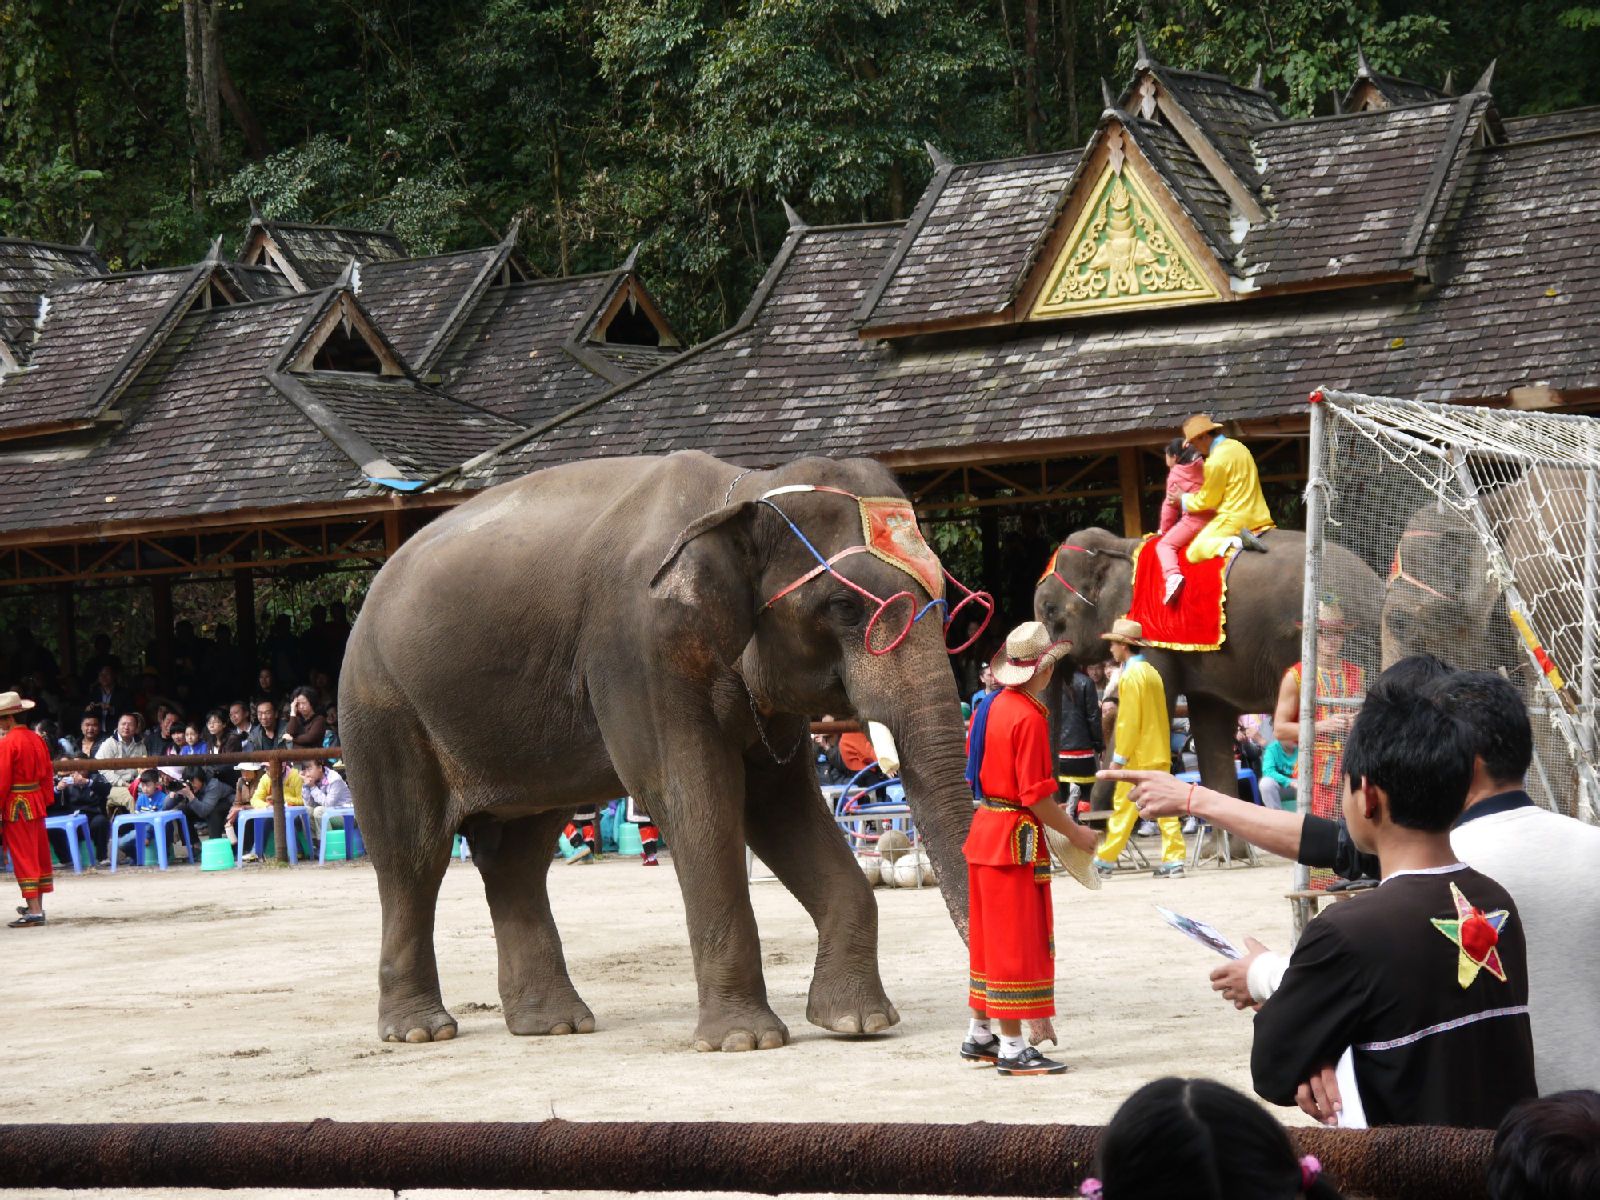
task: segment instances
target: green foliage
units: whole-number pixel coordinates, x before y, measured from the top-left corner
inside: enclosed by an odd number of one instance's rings
[[[648,278],[684,335],[701,338],[731,322],[784,237],[783,197],[814,223],[904,218],[931,174],[925,138],[959,162],[1082,145],[1100,115],[1099,77],[1118,88],[1131,71],[1136,30],[1161,61],[1249,78],[1258,64],[1288,114],[1327,111],[1352,80],[1358,43],[1376,68],[1438,83],[1448,69],[1464,87],[1498,54],[1495,97],[1505,116],[1600,101],[1600,78],[1588,69],[1600,50],[1600,9],[1563,0],[992,0],[484,0],[347,0],[315,7],[282,0],[216,2],[222,59],[242,101],[223,109],[223,160],[214,170],[196,162],[185,101],[184,0],[122,0],[115,4],[0,0],[0,233],[74,241],[92,219],[107,258],[134,267],[194,260],[217,233],[236,246],[253,199],[266,216],[375,226],[388,221],[416,253],[485,244],[521,216],[523,253],[542,271],[568,273],[611,267],[636,243]]]

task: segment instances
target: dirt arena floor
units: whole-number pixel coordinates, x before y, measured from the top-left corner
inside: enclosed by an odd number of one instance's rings
[[[478,875],[470,863],[453,863],[442,888],[436,940],[445,1002],[461,1024],[457,1040],[418,1047],[378,1042],[375,1009],[379,911],[374,874],[366,863],[201,873],[193,868],[66,874],[49,904],[50,926],[42,931],[0,930],[0,1001],[14,1016],[0,1071],[0,1120],[50,1122],[339,1119],[363,1120],[824,1120],[1105,1122],[1134,1087],[1165,1074],[1205,1074],[1249,1091],[1250,1020],[1212,994],[1205,976],[1221,959],[1161,923],[1156,903],[1211,922],[1239,942],[1248,932],[1279,948],[1289,941],[1288,864],[1203,869],[1178,882],[1121,874],[1095,894],[1062,877],[1055,882],[1060,1053],[1073,1067],[1065,1076],[1011,1081],[961,1063],[954,1053],[964,1031],[964,951],[935,889],[878,889],[882,978],[903,1019],[889,1034],[849,1040],[807,1025],[803,1011],[815,948],[814,930],[799,903],[771,879],[751,884],[771,1003],[792,1031],[788,1048],[747,1054],[696,1054],[690,1048],[696,992],[671,858],[657,871],[613,856],[590,866],[553,865],[550,891],[574,982],[598,1018],[594,1035],[514,1039],[499,1017],[493,932]]]

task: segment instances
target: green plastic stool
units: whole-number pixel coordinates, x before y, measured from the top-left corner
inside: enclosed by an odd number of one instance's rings
[[[226,870],[236,867],[234,846],[224,838],[210,838],[202,841],[200,848],[200,866],[202,871]]]
[[[324,839],[323,858],[347,859],[346,835],[343,829],[330,828]]]
[[[631,856],[641,854],[643,849],[639,825],[633,822],[624,820],[618,823],[617,842],[619,855]]]

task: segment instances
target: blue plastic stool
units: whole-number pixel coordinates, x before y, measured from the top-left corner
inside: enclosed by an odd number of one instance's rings
[[[170,811],[121,814],[113,818],[109,841],[110,868],[113,873],[118,868],[120,833],[125,828],[133,829],[133,866],[144,866],[145,842],[154,839],[157,863],[160,870],[168,869],[168,847],[167,826],[178,823],[191,861],[197,861],[186,815],[180,809]]]
[[[83,858],[93,865],[95,859],[93,845],[90,836],[88,818],[83,812],[47,817],[45,822],[47,830],[61,830],[67,833],[71,863],[74,873],[81,873]]]
[[[247,844],[253,826],[256,837],[256,853],[265,859],[269,851],[265,849],[267,837],[272,831],[273,810],[269,808],[242,811],[237,820],[237,862],[242,866]],[[302,805],[285,805],[289,863],[294,866],[299,860],[297,832],[304,834],[309,856],[312,833],[309,811]]]
[[[364,853],[364,844],[360,836],[354,808],[349,806],[324,808],[321,817],[318,858],[319,864],[326,863],[328,839],[332,822],[340,821],[343,832],[343,852],[336,857],[352,859]]]

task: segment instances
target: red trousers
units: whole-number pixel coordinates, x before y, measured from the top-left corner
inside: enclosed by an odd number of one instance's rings
[[[44,817],[25,820],[6,820],[3,824],[3,838],[6,851],[10,858],[13,872],[24,901],[53,891],[53,871]]]
[[[1053,911],[1049,881],[1035,882],[1034,865],[1008,866],[969,865],[969,951],[970,965],[969,1006],[995,1019],[1021,1019],[1054,1016],[1054,964]]]

